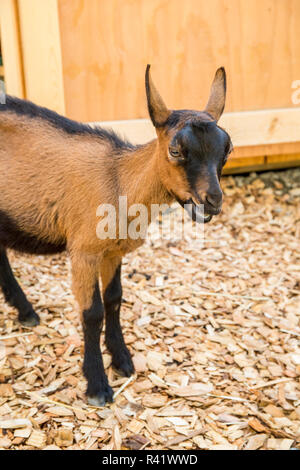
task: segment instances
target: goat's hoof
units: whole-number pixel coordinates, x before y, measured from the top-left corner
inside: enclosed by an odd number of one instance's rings
[[[107,386],[105,386],[103,390],[94,395],[87,395],[87,400],[89,405],[99,407],[103,407],[108,403],[112,403],[113,401],[113,395],[114,393],[112,389],[108,384]]]
[[[19,315],[18,319],[22,326],[28,327],[32,327],[36,326],[40,324],[40,318],[34,311],[30,311],[28,314],[21,316]]]
[[[114,369],[118,374],[122,376],[129,377],[134,374],[135,371],[133,363],[130,355],[128,351],[126,349],[126,353],[124,350],[124,353],[120,355],[116,361],[115,357],[112,362],[112,365]]]

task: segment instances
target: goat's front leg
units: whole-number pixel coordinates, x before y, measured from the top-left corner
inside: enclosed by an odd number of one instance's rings
[[[100,337],[103,325],[104,311],[100,293],[98,280],[99,272],[99,261],[92,256],[72,256],[72,266],[73,288],[74,294],[80,306],[84,337],[84,352],[83,371],[88,383],[86,392],[89,404],[96,406],[104,406],[106,402],[113,402],[113,391],[108,382],[104,369],[100,345]]]
[[[134,368],[130,354],[125,344],[120,323],[120,309],[122,296],[121,275],[121,259],[117,257],[104,259],[101,264],[101,274],[103,295],[105,312],[105,319],[106,323],[105,332],[105,338],[107,347],[112,355],[112,364],[114,367],[121,375],[130,376],[134,373]]]

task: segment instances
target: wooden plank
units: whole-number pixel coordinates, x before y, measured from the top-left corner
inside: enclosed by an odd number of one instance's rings
[[[235,148],[234,155],[240,158],[268,154],[297,153],[300,149],[300,131],[299,127],[300,119],[300,108],[288,108],[288,109],[253,111],[232,113],[225,113],[220,120],[219,124],[228,131],[231,136]],[[139,120],[107,121],[100,123],[105,127],[111,127],[125,136],[135,143],[144,143],[156,136],[152,123],[147,119],[141,119]],[[283,150],[282,145],[286,148]]]
[[[4,76],[4,66],[0,66],[0,76]]]
[[[261,155],[267,156],[268,155],[291,154],[296,154],[300,152],[300,142],[295,142],[291,143],[286,141],[285,143],[266,145],[257,145],[251,146],[235,147],[232,155],[240,158]]]
[[[131,120],[126,120],[106,121],[91,123],[93,125],[99,125],[105,128],[112,129],[121,135],[125,137],[130,141],[135,144],[143,144],[155,138],[156,138],[156,134],[155,129],[149,119],[135,119]]]
[[[64,90],[62,70],[62,65],[57,0],[18,0],[23,53],[24,69],[26,89],[26,97],[38,104],[53,109],[62,114],[65,114]]]
[[[265,165],[267,162],[266,158],[264,156],[258,155],[259,156],[251,157],[245,157],[241,158],[235,157],[229,157],[229,159],[225,167],[225,170],[230,172],[232,169],[236,169],[248,167],[256,167]]]
[[[278,110],[279,121],[281,125],[276,126],[272,135],[273,144],[263,145],[263,139],[265,134],[267,139],[268,130],[277,112],[272,110],[264,111],[237,113],[229,113],[225,114],[221,122],[226,128],[230,134],[233,132],[238,138],[233,135],[234,151],[230,157],[226,166],[225,173],[235,173],[266,169],[281,168],[300,165],[300,142],[284,142],[284,139],[289,139],[296,138],[300,120],[299,109],[293,109],[287,110]],[[93,124],[98,124],[106,128],[111,128],[134,143],[139,144],[145,143],[156,137],[155,130],[150,120],[146,119],[138,119],[136,120],[106,121]],[[250,141],[254,144],[243,146],[242,134],[246,135],[245,143],[249,144],[249,134],[252,136]],[[249,130],[249,126],[253,126],[254,130]],[[298,138],[300,141],[300,131]]]
[[[231,174],[246,173],[254,171],[262,171],[279,169],[299,167],[300,165],[300,153],[296,154],[274,156],[274,160],[268,162],[268,158],[262,157],[257,156],[250,159],[244,158],[240,160],[240,164],[236,164],[239,162],[234,162],[235,164],[230,165],[226,165],[224,169],[223,174]],[[276,156],[278,158],[276,161]]]
[[[7,93],[22,98],[25,96],[22,58],[20,40],[18,15],[17,4],[15,0],[0,0],[0,18],[1,40],[1,47],[3,56],[3,60],[5,68],[5,84]]]
[[[267,158],[267,164],[269,165],[276,164],[281,165],[281,164],[285,166],[285,163],[288,167],[292,162],[298,162],[299,165],[300,163],[300,152],[297,154],[288,154],[272,155],[268,155]]]
[[[217,66],[225,65],[228,75],[228,97],[226,111],[231,112],[277,108],[286,108],[292,106],[293,81],[300,78],[300,0],[209,0],[170,1],[156,0],[88,0],[59,0],[59,16],[61,31],[63,63],[66,93],[66,107],[68,116],[85,121],[142,118],[147,116],[145,102],[144,79],[145,65],[150,62],[153,66],[153,77],[167,104],[175,109],[185,108],[200,109],[205,105],[211,81]]]
[[[220,120],[220,125],[226,129],[230,129],[230,134],[236,147],[251,146],[278,144],[288,142],[300,142],[300,108],[288,108],[286,109],[281,109],[240,112],[224,114]]]
[[[258,155],[254,156],[242,157],[231,156],[228,161],[225,167],[225,173],[243,172],[248,171],[253,171],[256,169],[264,170],[269,169],[292,167],[300,166],[300,151],[297,153],[282,154],[272,155]]]

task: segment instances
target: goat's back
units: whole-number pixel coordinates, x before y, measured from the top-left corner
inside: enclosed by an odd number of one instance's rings
[[[115,179],[113,161],[110,155],[114,149],[111,141],[104,136],[96,135],[92,132],[80,132],[80,127],[72,133],[36,112],[42,108],[34,107],[35,114],[20,113],[8,105],[4,109],[0,109],[0,244],[24,251],[44,253],[64,250],[69,239],[84,225],[93,220],[96,224],[95,211],[101,202],[109,202],[113,196],[112,191]],[[53,113],[61,119],[66,119]]]

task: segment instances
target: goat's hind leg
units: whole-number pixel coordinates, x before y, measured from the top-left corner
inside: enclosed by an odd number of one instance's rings
[[[25,295],[14,276],[10,265],[7,256],[5,248],[0,248],[0,285],[4,295],[6,301],[18,310],[18,319],[21,324],[28,327],[32,327],[38,325],[40,322],[39,316],[35,312],[31,304],[27,299]]]

